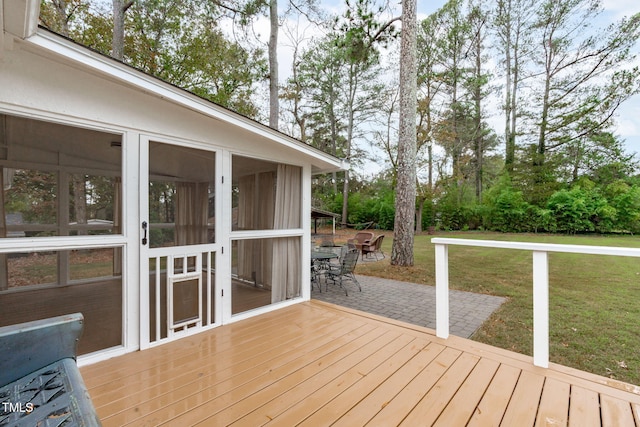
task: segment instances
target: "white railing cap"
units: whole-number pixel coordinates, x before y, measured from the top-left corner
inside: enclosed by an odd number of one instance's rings
[[[431,243],[438,245],[455,245],[498,248],[550,252],[575,253],[588,254],[617,256],[640,257],[640,248],[601,246],[576,245],[524,242],[505,241],[483,240],[452,238],[432,238]]]

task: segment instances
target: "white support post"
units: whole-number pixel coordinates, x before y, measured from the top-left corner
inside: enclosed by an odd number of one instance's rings
[[[533,251],[533,300],[534,342],[533,349],[534,365],[539,367],[548,368],[549,362],[549,291],[548,268],[548,253],[545,251]]]
[[[435,261],[436,283],[436,335],[441,338],[445,339],[449,337],[449,279],[448,256],[448,246],[444,244],[435,244]]]

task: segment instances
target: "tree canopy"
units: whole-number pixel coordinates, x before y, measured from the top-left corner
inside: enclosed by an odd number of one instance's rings
[[[399,174],[406,166],[400,144],[403,120],[409,117],[415,133],[415,181],[416,230],[435,225],[445,229],[492,229],[506,231],[609,232],[639,232],[640,220],[633,210],[640,207],[636,157],[627,152],[615,126],[619,107],[640,92],[640,71],[635,64],[640,36],[640,13],[598,27],[604,15],[601,0],[452,0],[416,25],[415,107],[411,113],[401,112],[399,28],[406,28],[393,5],[383,0],[348,0],[339,16],[319,13],[315,2],[288,3],[278,22],[306,27],[295,32],[308,35],[278,43],[295,45],[290,75],[279,83],[279,128],[310,144],[351,161],[352,171],[319,178],[313,189],[315,206],[343,214],[343,222],[353,225],[374,222],[385,229],[393,227],[396,199],[410,185]],[[110,0],[42,0],[41,22],[44,26],[212,101],[267,123],[270,111],[265,97],[270,77],[267,44],[255,35],[275,2],[233,0]]]

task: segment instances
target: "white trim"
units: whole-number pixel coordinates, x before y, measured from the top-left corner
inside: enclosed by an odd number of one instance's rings
[[[570,245],[560,244],[537,243],[502,241],[478,240],[468,239],[445,238],[434,238],[430,241],[435,244],[458,245],[466,246],[485,247],[524,250],[564,253],[574,253],[600,255],[640,257],[640,248],[611,247],[603,246]]]
[[[129,351],[140,349],[140,294],[139,273],[140,265],[138,261],[140,256],[139,237],[137,224],[139,216],[139,195],[138,191],[139,185],[139,138],[137,133],[131,132],[124,132],[122,136],[122,208],[122,232],[128,244],[123,248],[122,265],[124,293],[123,298],[123,328],[125,348]]]
[[[303,297],[299,297],[288,300],[270,304],[257,308],[232,315],[227,321],[226,324],[228,324],[243,320],[274,311],[283,308],[303,302]]]
[[[225,250],[219,251],[216,256],[216,266],[222,277],[230,279],[228,280],[217,280],[218,284],[216,298],[216,322],[223,324],[228,323],[232,316],[232,283],[231,279],[232,273],[232,242],[231,238],[232,218],[232,209],[231,205],[232,195],[232,155],[230,151],[226,150],[222,150],[219,161],[221,175],[224,180],[220,185],[221,191],[218,205],[221,210],[221,215],[216,217],[221,219],[216,221],[219,227],[216,231],[221,233],[215,238],[222,246]]]
[[[548,252],[542,251],[533,251],[533,329],[534,335],[533,339],[534,357],[534,365],[547,368],[549,364],[549,283]]]
[[[79,367],[85,366],[116,357],[121,356],[129,352],[137,350],[126,349],[124,346],[118,346],[83,355],[77,357],[77,363]]]
[[[436,300],[436,335],[441,338],[445,339],[449,337],[449,287],[448,246],[441,244],[435,244]]]
[[[174,337],[173,339],[163,338],[161,340],[150,343],[146,349],[155,347],[163,345],[173,341],[178,341],[178,340],[205,332],[215,328],[221,326],[220,324],[213,324],[209,325],[203,326],[199,328],[191,328],[186,331],[179,336]],[[142,347],[140,350],[144,350]]]
[[[31,252],[52,251],[78,249],[110,248],[113,247],[124,247],[128,241],[121,235],[99,236],[68,236],[50,237],[28,238],[4,238],[0,240],[0,253],[23,252]]]
[[[139,249],[138,267],[139,266],[137,282],[139,283],[139,313],[140,349],[143,350],[151,346],[149,326],[151,317],[149,298],[150,293],[149,272],[149,235],[147,230],[147,242],[144,246],[141,243],[143,237],[141,225],[143,221],[149,224],[148,194],[149,182],[148,174],[149,164],[149,136],[140,134],[138,137],[139,141],[138,148],[138,176],[137,203],[139,207],[139,216],[131,219],[132,223],[135,218],[135,231],[131,233],[137,235],[136,244]],[[159,337],[158,330],[160,322],[156,321],[156,337]],[[157,264],[156,273],[160,267]]]
[[[201,244],[178,246],[169,246],[165,247],[149,248],[149,257],[154,257],[175,256],[186,253],[192,255],[196,255],[196,253],[213,252],[218,252],[221,245],[218,243],[210,243],[208,244]],[[180,248],[182,249],[175,249]]]
[[[231,240],[237,240],[262,239],[270,238],[293,237],[297,237],[302,236],[305,234],[303,229],[280,229],[258,230],[231,231]]]
[[[302,245],[300,257],[301,257],[301,270],[302,274],[301,281],[301,286],[302,290],[301,295],[303,300],[307,301],[311,299],[311,277],[310,270],[311,260],[311,204],[312,199],[311,188],[311,172],[309,167],[303,167],[301,185],[302,183],[301,212],[302,216],[301,220],[303,232],[301,245]]]

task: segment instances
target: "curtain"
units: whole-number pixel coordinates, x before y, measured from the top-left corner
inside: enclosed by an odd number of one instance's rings
[[[254,222],[254,202],[256,194],[255,186],[256,182],[255,175],[241,176],[238,182],[238,208],[237,217],[238,228],[241,230],[253,229],[255,227]],[[240,279],[255,281],[253,270],[254,256],[254,242],[249,240],[240,240],[238,243],[238,270],[237,274]]]
[[[202,182],[198,183],[190,182],[179,182],[176,186],[176,195],[175,218],[176,230],[175,241],[177,246],[199,244],[207,243],[208,190],[208,182]]]
[[[272,240],[272,303],[282,301],[299,296],[301,287],[300,238],[277,238]],[[274,228],[279,229],[299,228],[301,219],[301,168],[294,166],[278,164],[275,197]]]
[[[257,200],[256,221],[257,229],[272,229],[274,224],[274,208],[275,188],[276,175],[272,171],[258,174],[257,179],[258,195]],[[257,282],[268,289],[272,288],[272,272],[273,254],[271,246],[271,242],[268,238],[255,241],[257,252],[257,263],[256,267],[257,273]]]
[[[239,178],[238,185],[239,196],[238,205],[238,229],[245,230],[271,229],[273,225],[274,211],[274,197],[275,175],[272,171],[263,173],[247,175]],[[269,241],[265,239],[258,240],[239,240],[238,245],[238,278],[251,281],[267,288],[271,287],[273,253]]]

